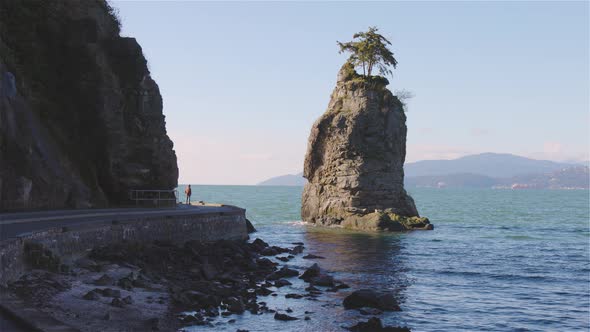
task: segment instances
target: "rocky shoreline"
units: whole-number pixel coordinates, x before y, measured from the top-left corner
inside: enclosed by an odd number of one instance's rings
[[[235,323],[238,314],[265,315],[270,319],[286,321],[323,319],[310,311],[296,312],[288,306],[278,307],[269,304],[271,298],[284,297],[284,302],[303,300],[317,301],[323,294],[333,292],[347,292],[342,305],[345,310],[357,310],[364,315],[373,316],[368,321],[352,322],[341,329],[355,331],[410,331],[402,327],[384,327],[378,317],[384,311],[400,311],[399,305],[394,294],[365,289],[353,290],[346,284],[334,278],[316,262],[324,258],[310,253],[304,255],[305,245],[298,241],[288,248],[269,245],[259,238],[251,242],[220,241],[209,244],[190,241],[181,246],[157,241],[149,244],[127,243],[95,248],[85,257],[78,259],[58,273],[35,269],[10,285],[8,290],[39,310],[81,331],[176,331],[191,327],[213,328]],[[288,264],[296,255],[311,262],[307,268],[297,268]],[[301,289],[284,294],[280,288],[293,285],[298,278],[303,281]]]

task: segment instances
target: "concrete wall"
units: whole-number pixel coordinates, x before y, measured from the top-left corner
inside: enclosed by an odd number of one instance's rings
[[[83,255],[96,246],[105,245],[121,242],[125,240],[133,242],[150,242],[156,240],[167,240],[177,244],[181,244],[189,240],[208,242],[224,239],[233,240],[244,240],[248,237],[245,218],[245,210],[236,208],[229,212],[223,212],[175,215],[163,217],[135,217],[129,220],[114,222],[95,222],[64,228],[53,229],[26,234],[14,239],[10,239],[0,242],[0,285],[4,285],[8,282],[18,279],[28,267],[25,257],[25,244],[30,242],[40,244],[45,248],[50,250],[53,254],[66,259]]]

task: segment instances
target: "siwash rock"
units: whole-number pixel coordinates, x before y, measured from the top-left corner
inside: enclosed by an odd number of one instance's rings
[[[134,38],[120,36],[120,24],[112,8],[103,0],[2,0],[0,4],[0,210],[16,209],[101,207],[125,203],[130,189],[172,189],[177,186],[178,170],[173,144],[166,132],[162,100],[157,83],[152,79],[140,46]]]
[[[404,172],[403,168],[406,152],[406,118],[402,104],[386,87],[388,81],[381,77],[365,78],[356,74],[353,67],[347,63],[340,69],[336,87],[331,96],[327,111],[316,121],[311,130],[304,167],[304,176],[308,181],[304,188],[302,199],[302,217],[304,221],[322,225],[338,225],[348,228],[368,230],[381,230],[400,231],[412,229],[432,229],[428,219],[420,217],[413,200],[404,189]]]

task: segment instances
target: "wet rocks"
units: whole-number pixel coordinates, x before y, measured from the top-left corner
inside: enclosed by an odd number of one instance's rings
[[[253,233],[257,231],[249,219],[246,219],[246,223],[247,229],[248,234]]]
[[[390,311],[399,311],[401,310],[393,294],[386,292],[379,292],[367,289],[362,289],[353,292],[344,299],[343,304],[346,309],[356,309],[364,307],[376,308],[381,310]]]
[[[275,312],[274,318],[275,320],[288,321],[298,320],[299,318],[294,317],[286,314],[282,314],[277,312],[276,314]]]
[[[86,300],[90,300],[95,301],[100,299],[100,294],[97,292],[93,290],[88,292],[82,297],[82,298]]]
[[[322,272],[318,264],[315,263],[305,271],[299,278],[309,283],[318,286],[333,287],[335,281],[333,277]]]
[[[298,294],[290,293],[285,295],[285,298],[289,299],[291,298],[296,299],[300,299],[304,297],[305,296]]]
[[[111,300],[111,305],[115,307],[120,307],[120,308],[124,307],[125,304],[124,301],[119,298],[113,298],[112,302]]]
[[[121,294],[120,290],[110,289],[112,288],[98,289],[99,288],[92,290],[100,294],[105,297],[121,298]]]
[[[224,302],[227,306],[227,310],[233,313],[237,313],[240,314],[244,312],[245,311],[245,307],[243,302],[241,298],[235,297],[230,297],[226,299],[225,298]]]
[[[380,319],[376,317],[371,317],[368,321],[364,322],[360,322],[357,324],[348,328],[348,330],[355,332],[410,332],[411,330],[405,327],[392,327],[386,326],[384,327]]]
[[[297,245],[289,251],[289,252],[294,255],[303,253],[304,247],[303,245],[302,245]]]
[[[109,286],[113,284],[115,280],[106,274],[103,274],[101,277],[94,281],[94,285],[101,286]]]
[[[310,281],[312,277],[313,278],[319,276],[320,272],[320,268],[318,264],[316,263],[315,263],[307,269],[306,270],[299,278],[304,280],[305,281]]]
[[[284,265],[281,269],[270,275],[267,279],[270,280],[276,280],[282,278],[286,278],[299,276],[299,272],[297,270],[291,269]]]
[[[283,279],[279,279],[274,282],[274,286],[278,288],[285,286],[292,285],[292,283],[287,280]]]
[[[304,259],[325,259],[325,257],[320,256],[312,254],[308,254],[302,257]]]

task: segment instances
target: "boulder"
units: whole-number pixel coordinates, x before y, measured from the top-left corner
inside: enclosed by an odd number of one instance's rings
[[[98,286],[109,286],[113,284],[115,280],[106,274],[103,274],[101,277],[94,281],[94,284]]]
[[[383,326],[381,320],[376,317],[372,317],[366,322],[360,322],[357,324],[348,328],[348,330],[355,332],[410,332],[411,330],[405,327],[395,327]]]
[[[395,298],[392,293],[386,292],[379,292],[368,289],[362,289],[353,292],[344,299],[343,304],[346,309],[354,309],[366,307],[376,308],[381,310],[390,311],[399,311],[401,310]]]
[[[319,276],[321,271],[319,265],[316,263],[315,263],[307,269],[306,270],[299,278],[304,280],[307,281],[311,280],[311,278]]]
[[[292,316],[286,315],[288,314],[275,313],[274,318],[276,320],[287,321],[298,320],[298,318]]]
[[[413,200],[405,191],[403,166],[406,155],[406,117],[403,103],[386,88],[388,81],[381,77],[365,77],[357,74],[348,62],[341,68],[336,86],[331,96],[327,111],[316,121],[311,130],[304,165],[304,176],[308,181],[303,189],[301,214],[304,221],[322,225],[338,225],[348,228],[379,231],[403,231],[416,228],[425,229],[428,219],[420,218]]]
[[[247,230],[248,234],[253,233],[257,231],[253,225],[248,218],[247,220],[246,218],[246,222]]]

